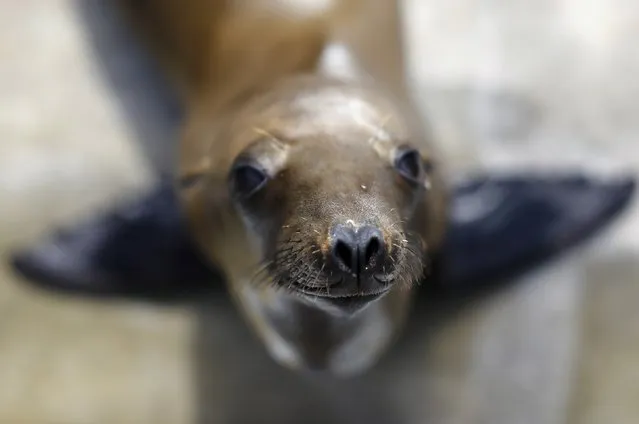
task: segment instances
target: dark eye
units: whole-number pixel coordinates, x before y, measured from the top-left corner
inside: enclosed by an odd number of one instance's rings
[[[413,149],[403,149],[399,151],[395,160],[395,167],[398,173],[407,179],[413,182],[418,182],[421,178],[423,170],[422,158],[417,150]]]
[[[236,195],[242,198],[246,198],[251,196],[262,188],[267,183],[267,177],[264,171],[251,164],[241,164],[234,167],[231,176],[232,189]]]

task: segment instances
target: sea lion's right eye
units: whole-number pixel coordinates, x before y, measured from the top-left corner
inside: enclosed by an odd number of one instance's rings
[[[264,187],[268,179],[266,173],[262,170],[255,166],[250,164],[241,164],[234,167],[231,176],[232,191],[238,196],[242,198],[250,197]]]

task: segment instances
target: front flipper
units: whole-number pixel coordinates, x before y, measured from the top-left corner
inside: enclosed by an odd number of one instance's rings
[[[496,279],[512,276],[556,255],[575,243],[589,236],[609,222],[627,205],[634,191],[634,180],[628,179],[612,182],[605,182],[576,175],[565,177],[537,177],[522,175],[474,179],[455,188],[450,229],[433,283],[439,289],[454,291],[479,288]],[[70,229],[59,231],[30,249],[15,254],[12,259],[14,268],[28,280],[45,288],[87,295],[133,297],[172,300],[222,289],[221,277],[199,254],[189,238],[171,183],[163,182],[151,193],[132,204],[126,205]]]
[[[453,292],[471,292],[488,284],[511,278],[557,255],[593,235],[616,217],[628,204],[634,192],[635,181],[630,178],[607,181],[573,175],[552,177],[519,175],[476,178],[456,188],[451,211],[451,224],[442,252],[435,283],[438,289]]]
[[[101,213],[89,220],[68,228],[60,229],[32,247],[17,253],[11,258],[14,269],[30,282],[44,288],[70,293],[97,296],[140,298],[148,300],[170,301],[199,296],[205,293],[223,289],[223,281],[221,275],[207,263],[197,250],[188,233],[174,189],[170,181],[164,180],[151,192],[133,202],[119,206],[105,213]]]

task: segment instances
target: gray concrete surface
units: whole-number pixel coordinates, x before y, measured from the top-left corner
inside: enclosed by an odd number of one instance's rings
[[[161,306],[122,301],[98,302],[57,296],[35,290],[0,266],[0,424],[289,423],[578,424],[633,424],[639,420],[639,332],[636,302],[639,297],[639,209],[634,205],[613,227],[592,242],[527,276],[511,288],[470,305],[431,305],[420,312],[405,342],[369,376],[339,385],[297,378],[273,365],[224,299],[208,299],[197,305]],[[634,54],[639,33],[639,6],[628,0],[446,1],[406,0],[407,32],[412,77],[425,114],[430,120],[457,175],[479,167],[584,168],[597,172],[639,171],[639,106],[639,56]],[[153,181],[154,169],[166,169],[170,152],[159,147],[171,143],[175,126],[171,108],[157,78],[139,78],[139,71],[150,66],[100,0],[2,0],[0,20],[0,253],[4,259],[8,249],[34,240],[54,225],[73,222],[149,186]]]

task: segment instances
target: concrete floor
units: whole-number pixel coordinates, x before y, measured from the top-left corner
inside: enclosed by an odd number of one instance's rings
[[[581,424],[632,424],[639,420],[639,326],[639,208],[635,204],[614,226],[592,242],[521,279],[508,290],[468,305],[426,305],[417,315],[406,341],[369,376],[341,384],[301,380],[271,364],[225,299],[207,299],[196,305],[161,306],[122,301],[98,302],[43,293],[19,281],[3,264],[0,268],[0,424],[286,423]],[[639,106],[639,56],[633,55],[639,34],[639,6],[630,0],[431,1],[406,0],[411,70],[424,113],[429,117],[456,174],[480,167],[577,167],[606,173],[629,169],[639,173]],[[170,103],[156,78],[148,78],[149,64],[110,16],[103,0],[1,0],[0,42],[0,255],[41,235],[54,225],[75,221],[151,185],[156,169],[167,169],[170,148],[176,126]]]

